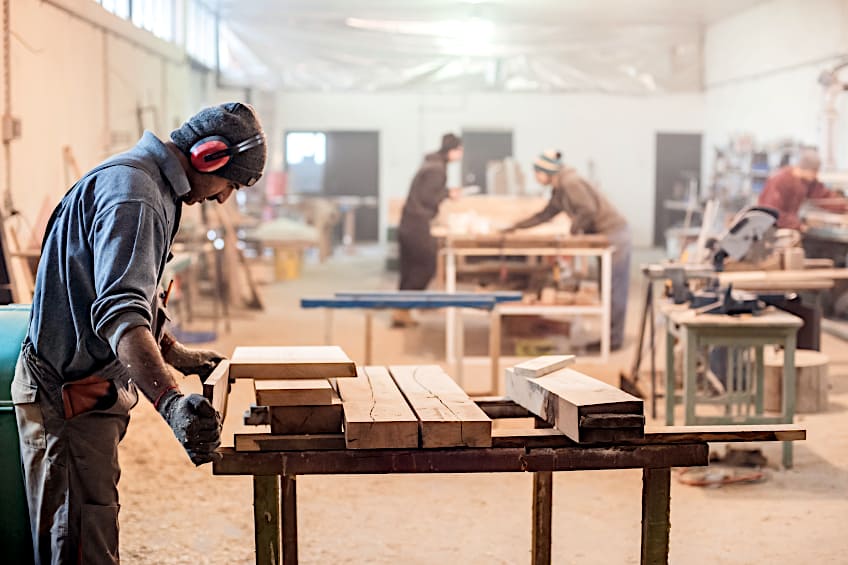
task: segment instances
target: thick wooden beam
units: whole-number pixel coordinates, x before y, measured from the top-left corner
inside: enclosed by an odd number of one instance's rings
[[[620,446],[635,445],[667,445],[679,443],[706,442],[796,441],[805,440],[806,430],[799,424],[774,424],[772,425],[736,425],[705,427],[693,426],[646,428],[644,438],[622,440],[615,443]],[[577,444],[557,429],[527,429],[496,429],[492,431],[493,447],[504,448],[516,448],[565,447]]]
[[[444,473],[566,471],[600,469],[649,468],[684,466],[703,466],[708,464],[708,447],[705,442],[664,445],[602,446],[581,446],[531,449],[519,448],[416,449],[356,450],[343,449],[321,451],[238,452],[230,448],[219,449],[223,459],[213,463],[213,474],[285,474],[300,475],[323,474]]]
[[[383,367],[359,367],[357,379],[342,379],[337,382],[343,405],[345,439],[348,449],[413,448],[419,446],[419,428],[418,419],[407,403],[388,371]]]
[[[229,360],[226,359],[221,361],[215,369],[203,383],[203,394],[212,404],[223,420],[226,416],[227,402],[230,388],[229,381]]]
[[[280,406],[273,406],[269,408],[271,433],[277,435],[335,434],[342,433],[342,402],[334,391],[332,403],[328,405]]]
[[[254,381],[256,400],[258,404],[266,406],[301,406],[332,405],[338,397],[328,380],[324,379],[301,379],[299,380],[258,380]]]
[[[255,433],[251,434],[234,434],[235,450],[241,452],[280,451],[325,450],[343,449],[345,446],[344,437],[341,433],[337,434],[285,435],[276,435],[264,433]]]
[[[585,428],[581,427],[581,419],[587,415],[608,414],[620,414],[643,415],[643,401],[615,387],[571,369],[562,369],[538,378],[527,378],[517,375],[513,369],[506,369],[507,396],[523,407],[549,423],[575,441],[597,441],[600,435],[609,440],[618,440],[630,437],[637,438],[642,435],[642,428],[620,428],[613,434],[588,434],[594,437],[584,437],[586,433]]]
[[[334,346],[268,347],[242,347],[235,348],[230,364],[230,378],[277,379],[325,379],[357,376],[354,364],[341,348]]]
[[[258,476],[253,475],[254,511],[256,561],[257,565],[280,565],[280,521],[279,505],[280,501],[279,480],[275,474]]]
[[[491,445],[491,420],[439,366],[391,366],[388,370],[418,418],[422,447],[427,448],[454,447],[487,447]]]

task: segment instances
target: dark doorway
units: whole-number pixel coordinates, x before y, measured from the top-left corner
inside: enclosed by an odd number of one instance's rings
[[[487,193],[487,176],[486,171],[489,161],[496,161],[513,156],[513,135],[511,130],[462,130],[462,136],[464,152],[462,162],[462,185],[478,185],[483,193]]]
[[[286,165],[289,190],[294,193],[324,196],[338,201],[343,214],[352,209],[355,221],[354,239],[358,242],[379,240],[379,133],[375,131],[288,131],[286,135]],[[341,241],[345,222],[343,218],[336,232],[336,240]]]
[[[342,196],[369,197],[373,204],[367,204],[364,200],[355,209],[355,240],[359,242],[364,241],[375,241],[379,239],[379,210],[376,204],[379,198],[379,133],[375,131],[328,131],[326,135],[327,143],[326,147],[327,155],[324,171],[323,193],[327,196]]]
[[[690,193],[694,192],[698,201],[701,172],[701,155],[702,135],[698,133],[691,134],[673,133],[656,133],[656,173],[654,229],[653,244],[657,246],[665,246],[665,233],[668,228],[678,225],[682,225],[686,217]],[[700,222],[700,216],[693,213],[694,226]]]

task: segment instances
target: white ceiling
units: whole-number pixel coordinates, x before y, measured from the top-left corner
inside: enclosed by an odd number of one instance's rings
[[[701,45],[704,26],[744,10],[765,0],[368,0],[218,0],[214,3],[232,34],[228,35],[233,67],[230,76],[288,90],[348,91],[407,90],[446,91],[581,91],[635,93],[690,91],[701,89],[702,61]]]

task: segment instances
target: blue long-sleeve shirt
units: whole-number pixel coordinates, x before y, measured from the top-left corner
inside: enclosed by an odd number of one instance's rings
[[[179,222],[182,198],[191,188],[178,158],[152,133],[146,132],[134,148],[111,158],[78,181],[61,202],[50,230],[45,239],[37,276],[28,336],[39,358],[51,366],[65,383],[117,365],[117,346],[124,333],[137,326],[152,327],[157,291]]]

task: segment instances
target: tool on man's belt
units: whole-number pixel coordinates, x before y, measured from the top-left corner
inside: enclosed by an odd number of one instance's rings
[[[167,310],[167,304],[173,288],[174,280],[172,279],[169,283],[167,289],[159,294],[157,302],[157,309],[155,318],[153,335],[157,343],[159,343],[162,337],[166,323],[171,320]]]

